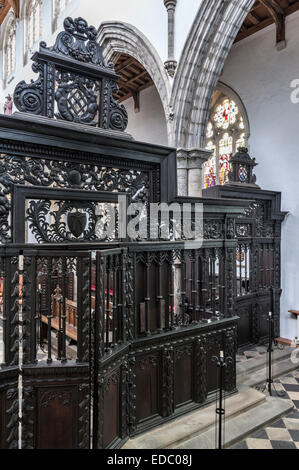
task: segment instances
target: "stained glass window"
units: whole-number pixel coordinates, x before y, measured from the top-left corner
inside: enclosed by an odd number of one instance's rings
[[[206,163],[205,161],[203,169],[204,175],[204,184],[207,189],[216,185],[216,180],[217,176],[216,171],[217,165],[216,152],[216,148],[212,141],[207,142],[207,149],[211,151],[212,152],[212,156]]]
[[[206,149],[212,151],[212,156],[204,165],[203,174],[204,172],[204,187],[207,188],[217,185],[224,185],[228,180],[228,175],[231,170],[230,159],[232,155],[236,152],[238,148],[247,145],[246,131],[244,119],[241,112],[241,108],[236,103],[236,102],[223,94],[218,92],[218,98],[212,107],[210,115],[210,120],[207,127],[206,137],[207,141],[206,145]]]
[[[216,109],[216,113],[214,117],[214,121],[215,123],[218,128],[227,129],[230,125],[235,124],[237,116],[239,112],[238,108],[235,103],[234,101],[230,100],[227,98],[221,103],[223,104],[218,105]]]

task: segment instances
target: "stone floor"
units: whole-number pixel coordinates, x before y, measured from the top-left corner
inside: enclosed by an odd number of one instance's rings
[[[237,363],[244,362],[250,359],[254,358],[258,358],[264,356],[267,352],[267,346],[253,346],[253,347],[246,349],[242,351],[238,351],[236,358]]]
[[[231,449],[258,449],[262,450],[269,449],[299,449],[299,368],[297,370],[280,379],[275,380],[274,387],[278,392],[284,391],[285,395],[280,398],[293,400],[294,406],[294,411],[290,414],[265,428],[260,430],[241,442],[233,446]]]

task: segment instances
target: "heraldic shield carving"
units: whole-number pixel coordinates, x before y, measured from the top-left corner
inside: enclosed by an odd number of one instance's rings
[[[114,64],[105,64],[100,46],[96,41],[97,31],[95,27],[90,25],[82,18],[73,19],[69,17],[64,20],[64,31],[59,33],[54,46],[48,48],[45,42],[40,42],[40,50],[33,55],[33,71],[39,74],[39,78],[27,85],[23,80],[17,85],[14,95],[14,102],[18,111],[76,123],[95,126],[116,131],[124,131],[128,123],[128,117],[125,107],[117,102],[113,97],[118,90],[117,82],[118,78],[114,70]]]

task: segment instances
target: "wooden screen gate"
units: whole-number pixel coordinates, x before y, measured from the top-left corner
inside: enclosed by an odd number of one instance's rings
[[[96,251],[73,249],[58,249],[54,246],[19,250],[3,247],[1,254],[1,300],[4,336],[4,352],[3,365],[0,371],[1,395],[1,448],[44,449],[78,449],[118,447],[129,437],[211,401],[217,388],[216,366],[211,359],[223,348],[227,356],[234,358],[236,350],[236,321],[235,317],[213,319],[217,306],[223,306],[225,292],[217,287],[217,274],[209,278],[212,297],[206,295],[206,288],[195,292],[194,287],[203,277],[203,271],[212,269],[213,273],[222,250],[185,250],[174,244],[165,244],[163,248],[156,246],[142,249],[137,245]],[[185,296],[194,295],[193,304],[179,311],[176,298],[175,279],[179,271],[181,290]],[[225,386],[228,392],[235,392],[235,361],[233,360],[226,373]],[[183,373],[186,380],[180,381]],[[201,308],[195,307],[199,301]]]

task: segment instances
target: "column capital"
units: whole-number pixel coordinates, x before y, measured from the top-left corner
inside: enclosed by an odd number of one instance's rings
[[[188,149],[182,148],[178,148],[177,151],[177,158],[179,163],[190,169],[199,168],[201,169],[204,162],[205,162],[209,159],[211,155],[211,151],[205,149],[195,148]],[[183,164],[182,160],[186,162]]]
[[[177,0],[164,0],[164,4],[168,11],[171,10],[175,10],[177,4]]]

